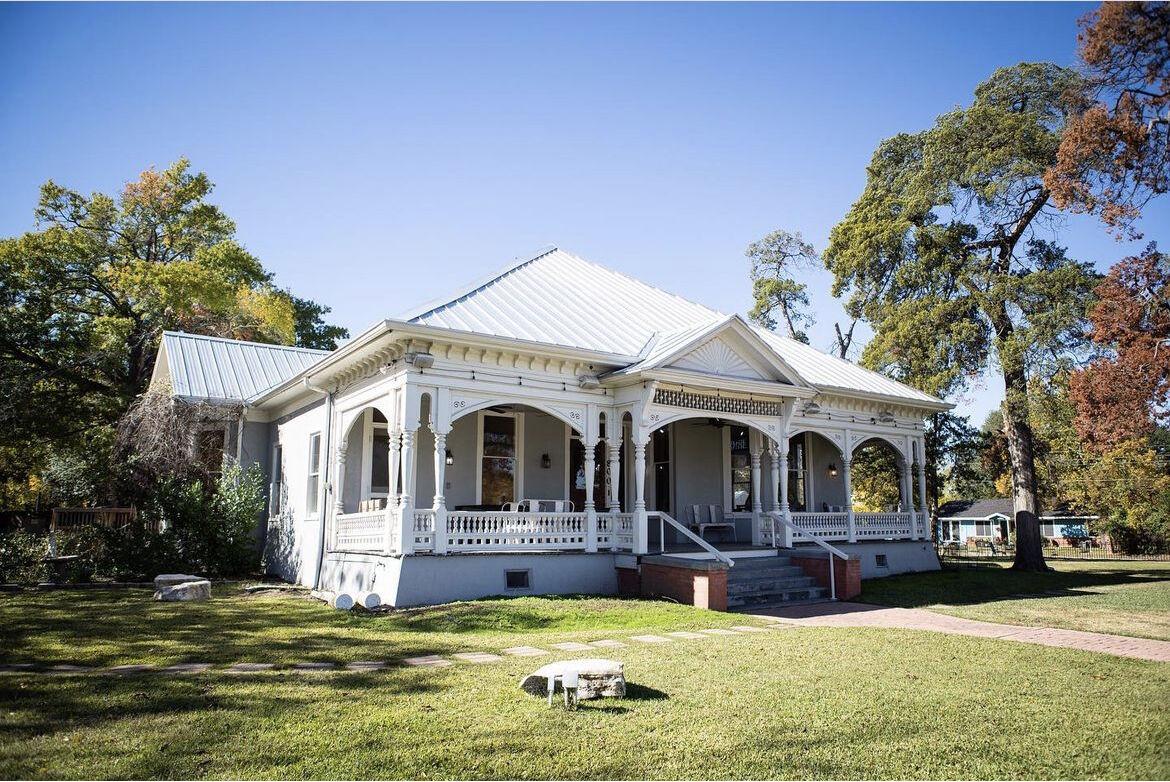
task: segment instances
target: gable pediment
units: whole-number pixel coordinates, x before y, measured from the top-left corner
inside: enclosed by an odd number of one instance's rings
[[[699,372],[706,374],[757,380],[773,380],[756,361],[750,359],[743,354],[747,351],[738,350],[725,338],[717,337],[707,341],[669,363],[668,368]]]

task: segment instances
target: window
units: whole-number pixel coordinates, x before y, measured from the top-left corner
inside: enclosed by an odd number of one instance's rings
[[[654,510],[663,511],[668,513],[672,511],[672,496],[670,480],[670,444],[668,427],[663,427],[652,434],[652,447],[655,487]]]
[[[515,417],[495,414],[484,414],[482,420],[481,480],[480,484],[481,496],[480,503],[484,505],[502,505],[516,500],[517,439]]]
[[[788,465],[789,476],[788,487],[788,497],[790,509],[795,512],[799,512],[807,510],[806,466],[805,461],[806,448],[801,435],[801,439],[790,443]]]
[[[730,450],[732,505],[734,511],[743,511],[751,508],[752,501],[751,492],[751,467],[748,428],[732,425],[730,432]]]
[[[226,433],[223,428],[201,430],[197,436],[197,459],[208,475],[217,480],[222,472],[226,446]]]
[[[386,424],[378,424],[375,420],[372,438],[371,467],[371,494],[375,496],[387,496],[389,492],[389,455],[390,439]]]
[[[530,570],[505,570],[505,588],[509,590],[530,589]]]
[[[579,435],[572,434],[570,440],[569,468],[570,486],[569,499],[573,502],[576,509],[583,510],[585,506],[586,485],[585,466],[585,448]],[[604,492],[605,476],[605,446],[599,442],[595,448],[594,460],[593,495],[595,505],[600,508],[606,507],[606,500]]]
[[[309,435],[309,455],[306,510],[308,515],[316,515],[319,511],[319,499],[321,456],[321,434],[317,432]]]
[[[282,515],[284,508],[283,485],[283,455],[282,448],[278,443],[274,448],[273,460],[271,470],[272,480],[270,488],[269,507],[269,515],[274,516]]]

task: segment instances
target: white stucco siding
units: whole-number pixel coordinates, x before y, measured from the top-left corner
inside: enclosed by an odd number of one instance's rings
[[[564,423],[549,415],[535,411],[523,413],[524,419],[523,494],[526,498],[549,499],[567,499],[566,472],[566,452],[568,429]],[[545,453],[550,457],[550,467],[542,467],[542,458]]]
[[[844,507],[846,503],[844,486],[843,463],[839,453],[833,445],[822,437],[814,434],[808,438],[809,460],[809,468],[812,486],[810,511],[822,511],[824,504]],[[832,477],[829,473],[829,465],[836,465],[837,475]]]
[[[324,456],[325,404],[321,400],[275,423],[275,443],[280,445],[283,465],[279,507],[270,509],[265,561],[268,571],[288,580],[311,586],[319,550],[322,512],[310,517],[307,512],[310,435],[315,432],[322,432],[322,448],[321,481],[325,480],[326,460]]]

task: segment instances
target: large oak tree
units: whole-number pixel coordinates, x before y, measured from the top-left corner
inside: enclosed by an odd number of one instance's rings
[[[843,221],[833,229],[824,261],[835,277],[834,294],[849,296],[847,307],[870,322],[876,334],[863,355],[865,364],[890,371],[934,393],[945,394],[963,387],[994,363],[1004,382],[1003,423],[1010,455],[1018,537],[1015,568],[1045,570],[1039,532],[1033,435],[1028,418],[1029,373],[1077,344],[1094,275],[1088,265],[1069,259],[1061,248],[1043,238],[1037,228],[1048,225],[1055,208],[1043,175],[1054,164],[1065,124],[1076,111],[1080,78],[1075,72],[1048,63],[1026,63],[999,70],[977,87],[972,105],[944,114],[926,132],[898,135],[880,144],[869,167],[866,187]]]

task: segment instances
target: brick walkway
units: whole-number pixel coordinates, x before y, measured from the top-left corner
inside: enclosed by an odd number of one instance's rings
[[[799,626],[840,627],[873,627],[922,630],[961,635],[993,638],[1055,647],[1076,649],[1161,662],[1170,662],[1170,642],[1166,641],[1062,629],[1001,624],[960,618],[922,609],[891,608],[848,602],[811,604],[771,609],[753,616]]]

